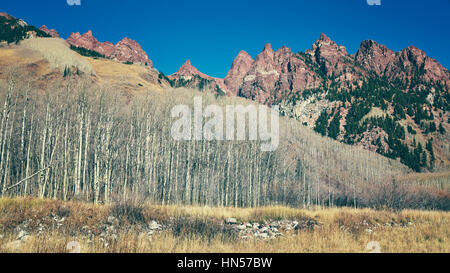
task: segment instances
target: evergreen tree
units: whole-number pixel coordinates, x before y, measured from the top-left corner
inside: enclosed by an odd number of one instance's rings
[[[328,115],[326,109],[322,111],[319,117],[316,122],[314,129],[315,131],[319,133],[323,136],[325,136],[327,132],[328,120]]]
[[[429,128],[429,132],[431,133],[436,132],[436,126],[435,122],[431,122]]]
[[[336,139],[340,132],[340,120],[341,116],[339,111],[334,117],[330,123],[329,127],[328,128],[328,134],[330,138]]]
[[[429,151],[430,155],[430,169],[432,169],[434,165],[435,158],[432,144],[433,139],[432,138],[427,142],[426,147],[426,149]]]
[[[439,133],[441,134],[445,134],[446,131],[445,130],[443,126],[442,127],[442,123],[440,123],[439,126]]]

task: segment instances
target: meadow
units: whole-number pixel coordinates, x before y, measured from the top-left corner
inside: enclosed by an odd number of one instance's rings
[[[316,207],[307,209],[276,206],[256,208],[249,208],[154,205],[143,202],[129,201],[106,205],[97,205],[80,202],[67,202],[29,198],[2,198],[0,202],[0,252],[41,253],[59,253],[69,252],[67,246],[71,241],[79,242],[81,253],[207,253],[211,252],[232,253],[332,253],[338,252],[363,253],[372,251],[366,247],[371,242],[379,243],[379,251],[389,253],[428,253],[433,252],[450,253],[450,212],[407,210],[400,211],[344,208],[324,208]],[[253,237],[242,239],[237,233],[240,226],[249,225],[270,226],[280,222],[280,236],[267,238]],[[291,221],[298,224],[299,228],[284,230],[283,223]],[[234,218],[237,224],[233,225],[226,222]],[[161,227],[152,229],[153,224]]]

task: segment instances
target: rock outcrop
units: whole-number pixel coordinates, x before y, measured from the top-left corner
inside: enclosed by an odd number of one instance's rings
[[[113,53],[109,57],[118,61],[123,62],[128,62],[144,64],[148,66],[152,67],[153,65],[152,61],[150,60],[148,56],[142,48],[137,42],[133,40],[128,38],[124,38],[115,45]],[[106,45],[109,46],[111,45]]]
[[[211,77],[201,72],[196,68],[192,65],[190,60],[187,60],[180,68],[177,72],[168,77],[172,80],[172,87],[181,87],[196,88],[200,90],[211,90],[218,93],[223,94],[227,94],[227,88],[225,84],[223,79]]]
[[[0,12],[0,17],[3,17],[7,19],[8,20],[10,20],[15,19],[15,18],[5,12]]]
[[[139,44],[135,41],[129,38],[125,38],[120,41],[115,45],[110,42],[99,42],[93,35],[91,29],[88,32],[82,35],[79,33],[72,33],[66,41],[72,46],[84,48],[98,53],[108,58],[121,62],[136,63],[151,67],[154,65],[146,53]]]
[[[416,78],[428,83],[433,82],[440,82],[450,87],[450,72],[434,59],[427,56],[425,52],[413,46],[407,48],[402,50],[396,54],[396,59],[389,63],[386,69],[385,75],[390,81],[399,80],[406,85],[412,78]]]
[[[241,51],[234,60],[232,64],[231,68],[228,73],[224,80],[224,82],[231,95],[238,95],[240,86],[245,76],[250,69],[254,61],[250,55],[246,51]]]
[[[449,71],[418,48],[411,46],[397,53],[372,40],[367,40],[362,42],[356,54],[349,54],[344,46],[339,45],[323,33],[311,48],[304,52],[294,53],[288,48],[283,46],[275,52],[269,43],[251,64],[251,56],[240,53],[233,63],[232,67],[225,79],[225,83],[231,94],[235,94],[267,104],[273,104],[301,94],[306,90],[313,90],[335,88],[339,90],[345,89],[350,90],[361,85],[363,81],[374,76],[385,77],[391,81],[397,81],[407,85],[414,78],[427,83],[434,83],[439,82],[444,85],[450,87],[450,75]]]
[[[239,95],[245,97],[255,100],[261,103],[272,104],[291,96],[306,89],[317,88],[321,82],[320,76],[313,70],[307,66],[305,56],[299,53],[295,55],[288,47],[283,47],[275,52],[272,48],[270,44],[266,44],[262,52],[256,58],[248,72],[244,77],[239,90]]]
[[[42,31],[46,33],[52,37],[55,38],[60,38],[60,36],[58,32],[54,29],[48,29],[46,25],[43,25],[43,26],[39,28]]]
[[[387,66],[395,60],[396,56],[395,52],[387,48],[386,46],[378,44],[378,43],[372,40],[366,40],[361,43],[360,47],[355,56],[355,60],[357,64],[361,65],[366,70],[375,72],[379,76],[384,75]]]
[[[342,73],[347,66],[348,62],[352,61],[350,56],[347,52],[345,47],[337,44],[336,42],[332,41],[329,37],[322,33],[319,40],[318,40],[313,44],[312,49],[306,50],[305,53],[311,56],[312,62],[318,65],[321,72],[330,77],[337,76]]]
[[[78,32],[74,33],[72,33],[66,41],[70,44],[74,46],[83,48],[100,53],[97,49],[100,43],[93,35],[91,30],[89,30],[89,31],[82,35]]]

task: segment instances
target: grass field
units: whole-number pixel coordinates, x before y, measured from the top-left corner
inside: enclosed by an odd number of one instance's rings
[[[241,253],[252,252],[295,252],[369,252],[366,245],[374,240],[379,244],[381,252],[450,252],[450,213],[437,211],[378,211],[367,209],[337,208],[325,209],[299,209],[283,207],[245,208],[227,208],[164,206],[130,202],[111,205],[95,205],[78,202],[67,202],[32,199],[0,199],[0,252],[37,252],[41,253],[68,252],[67,244],[72,241],[80,242],[81,252],[95,253],[112,252],[188,253],[223,252]],[[238,223],[267,223],[277,220],[294,220],[300,222],[314,222],[314,228],[283,231],[283,236],[272,239],[252,239],[242,240],[233,234],[223,221],[230,217],[235,217]],[[152,221],[171,227],[149,236],[145,228]],[[114,230],[105,236],[103,230]],[[116,223],[107,224],[113,217]],[[22,238],[17,238],[26,233]]]

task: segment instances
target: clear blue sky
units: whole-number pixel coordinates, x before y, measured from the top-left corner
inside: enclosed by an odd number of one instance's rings
[[[307,50],[319,36],[322,31],[338,43],[346,46],[350,53],[356,52],[362,40],[373,39],[396,51],[411,45],[415,45],[440,62],[446,67],[450,68],[450,0],[381,0],[381,6],[369,6],[365,0],[271,0],[225,0],[184,0],[159,1],[147,0],[81,0],[81,6],[69,6],[66,0],[2,0],[0,10],[22,19],[29,23],[39,27],[44,24],[59,31],[63,38],[67,38],[71,32],[85,32],[91,29],[96,37],[101,41],[107,40],[115,43],[125,36],[137,40],[152,59],[156,68],[166,74],[172,74],[189,58],[199,70],[212,76],[224,77],[229,69],[234,58],[240,50],[246,50],[253,58],[261,51],[265,43],[270,42],[275,50],[285,44],[295,52]]]

